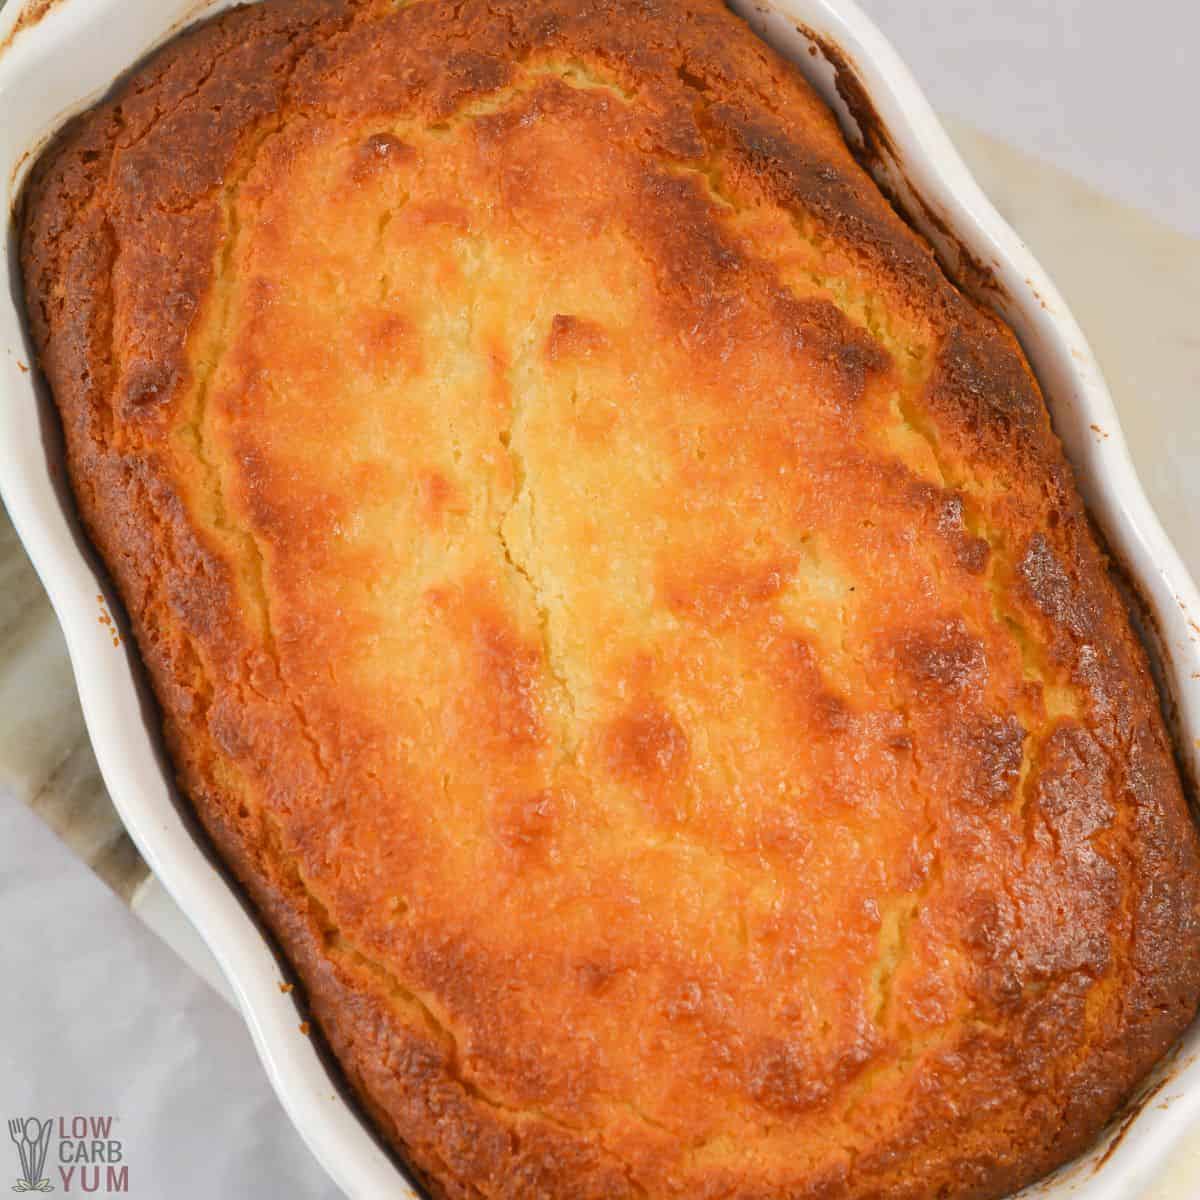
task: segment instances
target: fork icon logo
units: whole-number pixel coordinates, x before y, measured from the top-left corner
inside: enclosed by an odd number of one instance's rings
[[[17,1147],[22,1175],[12,1187],[13,1192],[49,1192],[54,1190],[53,1185],[43,1175],[53,1123],[49,1118],[43,1121],[35,1117],[28,1117],[8,1120],[10,1138]]]

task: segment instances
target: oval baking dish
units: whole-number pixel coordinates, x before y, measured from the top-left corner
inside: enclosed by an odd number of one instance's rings
[[[797,63],[837,112],[851,143],[904,216],[936,247],[950,276],[976,299],[1000,313],[1018,335],[1037,374],[1086,500],[1134,592],[1185,768],[1194,780],[1200,756],[1200,659],[1195,620],[1200,611],[1195,586],[1167,540],[1137,483],[1107,390],[1084,338],[1049,280],[979,191],[907,71],[873,26],[850,2],[779,0],[769,3],[732,3],[759,35]],[[38,391],[21,322],[14,243],[10,234],[10,293],[0,309],[0,333],[7,351],[0,373],[0,484],[6,505],[64,627],[90,734],[109,790],[138,847],[213,950],[235,992],[274,1087],[308,1144],[349,1196],[395,1195],[402,1187],[394,1161],[375,1139],[310,1041],[298,1035],[296,1006],[279,988],[280,965],[241,898],[218,869],[174,787],[155,732],[154,710],[132,651],[114,651],[110,637],[96,622],[96,600],[109,586],[77,524],[61,465],[56,423],[48,399]],[[29,0],[23,10],[33,18],[0,53],[0,102],[9,118],[0,135],[11,209],[29,156],[65,117],[89,104],[119,75],[181,26],[226,6],[157,0]],[[1133,1195],[1200,1110],[1193,1032],[1148,1086],[1172,1104],[1148,1106],[1114,1140],[1034,1189],[1047,1196],[1127,1197]],[[5,13],[9,30],[21,15]]]

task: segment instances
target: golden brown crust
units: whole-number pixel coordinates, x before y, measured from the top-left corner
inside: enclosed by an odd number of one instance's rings
[[[1079,1151],[1193,1016],[1200,987],[1197,844],[1147,671],[1027,367],[1010,333],[959,295],[850,157],[830,116],[795,72],[712,0],[365,3],[265,0],[179,38],[61,136],[36,167],[23,205],[22,256],[33,337],[62,415],[79,512],[118,585],[158,696],[182,787],[302,978],[319,1025],[375,1122],[439,1197],[996,1198]]]

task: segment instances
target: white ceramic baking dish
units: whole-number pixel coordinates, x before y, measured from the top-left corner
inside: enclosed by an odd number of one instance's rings
[[[758,33],[795,61],[836,108],[850,139],[911,222],[931,239],[959,284],[1002,314],[1018,334],[1036,371],[1094,517],[1135,590],[1182,757],[1193,781],[1200,770],[1200,596],[1142,493],[1095,357],[1052,283],[975,184],[902,61],[850,0],[732,0]],[[56,419],[35,374],[22,325],[14,238],[9,227],[9,289],[0,299],[0,492],[64,628],[91,740],[112,799],[146,860],[199,930],[230,981],[276,1092],[312,1150],[343,1190],[356,1199],[412,1195],[391,1157],[378,1145],[309,1039],[297,1032],[297,1007],[280,989],[281,967],[245,905],[215,865],[173,788],[158,743],[154,715],[131,647],[116,648],[99,615],[117,602],[78,527],[61,466]],[[0,54],[0,167],[10,210],[30,158],[65,117],[94,101],[118,75],[185,23],[224,7],[228,0],[52,0],[41,19],[22,28]],[[1199,1033],[1196,1027],[1155,1077],[1155,1103],[1141,1106],[1092,1153],[1029,1192],[1049,1197],[1126,1200],[1136,1197],[1184,1131],[1200,1123]],[[25,12],[45,9],[48,0],[11,0],[0,13],[0,40]]]

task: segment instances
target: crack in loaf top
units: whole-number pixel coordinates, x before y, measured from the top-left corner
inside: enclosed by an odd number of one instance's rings
[[[37,169],[24,206],[23,257],[34,334],[62,415],[80,511],[118,582],[154,682],[183,788],[299,970],[320,1026],[372,1116],[439,1197],[969,1197],[998,1196],[1080,1149],[1184,1024],[1196,1004],[1196,847],[1149,679],[1027,368],[1009,332],[961,297],[851,159],[832,119],[799,76],[718,4],[704,2],[268,3],[231,13],[170,45],[61,138]]]

